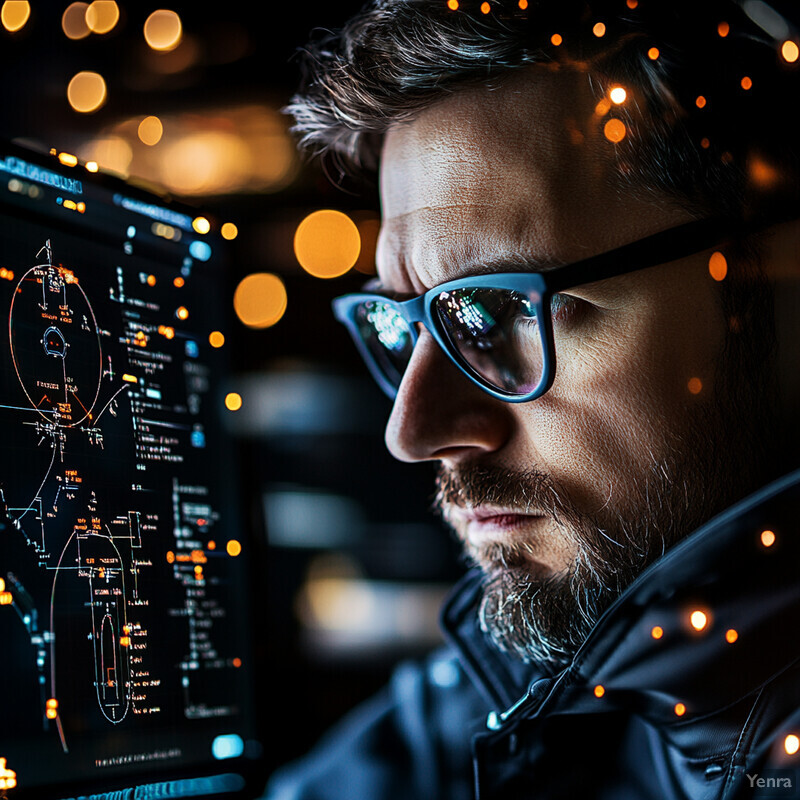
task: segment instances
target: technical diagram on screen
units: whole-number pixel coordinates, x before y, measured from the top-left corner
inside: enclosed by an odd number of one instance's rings
[[[253,796],[261,786],[253,646],[255,625],[250,592],[253,548],[236,515],[240,499],[229,441],[223,426],[223,382],[226,377],[224,279],[224,241],[195,231],[192,212],[115,180],[4,144],[0,153],[0,308],[8,323],[0,328],[0,795],[11,798]]]

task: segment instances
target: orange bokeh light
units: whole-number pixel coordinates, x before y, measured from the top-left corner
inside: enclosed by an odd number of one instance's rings
[[[616,118],[612,118],[604,125],[604,135],[611,143],[619,143],[624,139],[627,131],[623,122]]]
[[[230,556],[235,557],[240,555],[242,551],[242,546],[240,542],[236,540],[228,540],[226,547],[226,551]]]
[[[355,223],[348,215],[336,210],[324,209],[308,214],[298,226],[294,238],[294,251],[298,262],[304,270],[315,277],[324,278],[333,278],[343,275],[355,265],[361,250],[361,241],[359,232]]]
[[[716,281],[721,281],[726,277],[728,269],[727,261],[724,255],[720,251],[716,251],[709,257],[709,272],[712,278]]]
[[[787,40],[782,45],[781,50],[781,54],[785,61],[792,63],[796,62],[800,56],[800,48],[793,40]]]
[[[270,327],[278,322],[282,317],[287,307],[287,293],[282,280],[276,275],[268,273],[254,273],[243,278],[235,290],[233,302],[236,313],[241,322],[248,327],[258,329]]]

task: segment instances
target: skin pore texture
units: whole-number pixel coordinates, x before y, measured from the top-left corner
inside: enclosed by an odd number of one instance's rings
[[[533,402],[511,405],[488,396],[457,371],[423,329],[396,399],[386,431],[387,446],[398,460],[439,462],[437,507],[486,576],[480,622],[499,647],[554,669],[568,662],[604,608],[657,556],[748,489],[753,476],[729,467],[747,440],[747,426],[727,379],[723,357],[728,323],[704,252],[673,263],[570,289],[554,318],[557,371],[551,391]],[[687,221],[691,215],[669,200],[626,190],[614,174],[615,145],[605,139],[588,73],[537,66],[523,71],[491,88],[462,88],[386,133],[381,164],[382,229],[377,256],[380,281],[386,290],[413,297],[445,281],[489,271],[539,270],[591,256]]]

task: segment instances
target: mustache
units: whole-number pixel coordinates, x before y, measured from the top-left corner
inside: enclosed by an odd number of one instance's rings
[[[500,466],[465,465],[453,468],[448,468],[440,464],[437,472],[433,511],[446,520],[446,507],[472,508],[483,505],[495,505],[507,508],[517,509],[522,513],[536,513],[551,517],[558,524],[574,523],[583,517],[571,500],[565,488],[557,484],[550,475],[534,468],[524,471],[514,470]]]

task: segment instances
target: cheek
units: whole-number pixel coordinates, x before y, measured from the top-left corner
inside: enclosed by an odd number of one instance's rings
[[[584,394],[554,391],[548,394],[539,408],[521,423],[529,434],[528,446],[536,451],[538,464],[559,484],[568,490],[573,500],[587,512],[597,511],[613,496],[618,499],[626,494],[624,489],[648,469],[653,457],[659,458],[665,448],[665,421],[661,409],[653,407],[646,396],[624,392],[624,385],[616,384],[601,392],[596,379],[593,390]]]
[[[654,461],[662,461],[670,451],[669,443],[688,430],[699,405],[708,401],[716,356],[722,341],[715,333],[700,335],[700,326],[690,327],[690,315],[669,316],[638,315],[629,323],[606,327],[613,335],[586,334],[571,341],[557,341],[558,359],[557,378],[551,390],[540,400],[519,409],[519,429],[538,464],[569,490],[574,500],[587,511],[597,510],[608,502],[623,503],[634,481],[644,479]],[[694,394],[692,377],[700,379],[702,389]]]

